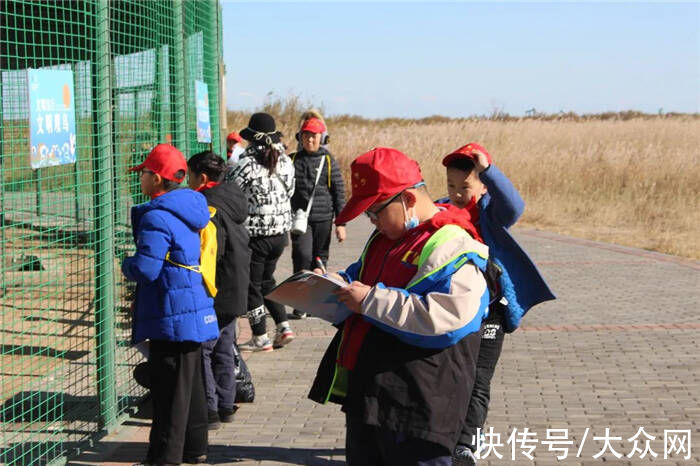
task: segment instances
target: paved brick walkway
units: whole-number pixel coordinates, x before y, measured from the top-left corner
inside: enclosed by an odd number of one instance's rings
[[[502,358],[495,375],[488,423],[503,445],[495,449],[503,458],[499,459],[492,453],[480,465],[511,464],[590,464],[597,463],[636,464],[650,461],[662,464],[700,464],[700,315],[700,263],[635,249],[575,239],[533,230],[515,229],[516,237],[540,266],[559,299],[539,306],[526,316],[521,330],[506,337]],[[291,322],[299,338],[288,347],[265,354],[253,354],[248,360],[256,386],[256,403],[241,406],[235,421],[210,435],[210,464],[263,465],[344,465],[344,419],[337,405],[318,406],[305,398],[321,355],[334,332],[330,325],[315,319]],[[137,462],[145,456],[149,423],[147,419],[131,419],[113,434],[69,464],[123,465]],[[356,259],[369,232],[369,224],[361,219],[349,225],[349,240],[341,247],[334,243],[330,269],[336,269]],[[555,452],[547,450],[547,429],[568,429],[567,439],[571,441],[567,458],[558,462]],[[679,452],[681,436],[672,441],[673,430],[690,431],[691,453]],[[641,426],[645,431],[637,439],[639,449],[644,451],[646,439],[653,436],[648,445],[657,456],[633,454],[635,436]],[[536,439],[532,461],[521,453],[521,438]],[[285,277],[292,271],[288,252],[279,266],[278,277]],[[664,433],[675,447],[664,461]],[[610,446],[600,456],[607,428]],[[525,427],[536,436],[523,437]],[[515,442],[507,442],[515,428]],[[515,445],[515,461],[510,458]]]

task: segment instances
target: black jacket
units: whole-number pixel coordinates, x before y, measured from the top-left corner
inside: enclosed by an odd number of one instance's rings
[[[451,450],[455,447],[465,418],[473,386],[481,332],[468,335],[454,345],[444,349],[428,349],[405,344],[395,337],[373,326],[369,330],[359,349],[356,367],[347,374],[347,393],[344,398],[328,394],[335,377],[335,367],[342,336],[342,325],[323,357],[308,397],[316,402],[324,403],[328,400],[343,405],[343,411],[363,419],[364,423],[403,433],[410,438],[419,438],[442,445]]]
[[[306,209],[310,198],[319,164],[323,156],[325,160],[322,171],[315,189],[309,221],[318,221],[331,220],[341,211],[345,204],[345,197],[344,184],[339,164],[331,154],[325,148],[321,148],[316,153],[310,154],[303,150],[289,156],[294,160],[295,174],[295,192],[291,199],[292,213],[299,209]],[[329,160],[331,166],[329,175]]]
[[[212,220],[217,228],[217,256],[216,283],[218,291],[214,305],[220,327],[227,325],[236,317],[244,315],[247,310],[247,299],[249,282],[250,252],[248,245],[249,237],[244,223],[248,215],[248,209],[246,197],[235,182],[221,184],[201,192],[206,198],[209,205],[214,207],[218,210]]]

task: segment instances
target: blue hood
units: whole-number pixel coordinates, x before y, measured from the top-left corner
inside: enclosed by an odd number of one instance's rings
[[[132,225],[138,225],[142,216],[149,211],[157,209],[169,212],[179,219],[192,230],[197,231],[205,227],[210,218],[208,210],[206,198],[201,194],[188,188],[179,188],[161,195],[149,202],[132,207]]]

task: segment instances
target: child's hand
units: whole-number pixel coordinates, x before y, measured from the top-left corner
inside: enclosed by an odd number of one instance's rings
[[[477,157],[474,160],[476,172],[480,173],[487,169],[490,164],[488,158],[484,153],[477,149],[475,149],[471,152]]]
[[[337,281],[343,282],[347,283],[347,282],[340,274],[333,272],[329,272],[325,275],[336,280]]]
[[[346,230],[345,226],[341,225],[335,227],[335,234],[338,241],[339,242],[343,242],[346,238]]]
[[[339,289],[333,292],[338,298],[339,301],[347,306],[352,311],[356,313],[361,313],[361,304],[369,292],[371,287],[358,281],[354,281],[346,287]]]

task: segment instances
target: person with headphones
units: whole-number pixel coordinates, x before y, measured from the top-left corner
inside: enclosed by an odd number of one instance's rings
[[[326,126],[319,113],[314,111],[304,112],[297,138],[301,147],[297,152],[291,155],[294,164],[296,189],[291,199],[292,212],[302,211],[308,213],[305,231],[293,230],[291,234],[293,268],[295,272],[304,269],[312,270],[319,267],[319,261],[325,266],[328,260],[333,220],[343,208],[345,204],[344,184],[339,164],[327,149],[328,137]],[[335,234],[338,241],[343,242],[346,237],[345,225],[335,226]],[[305,313],[294,309],[292,316],[296,318],[306,318]]]

